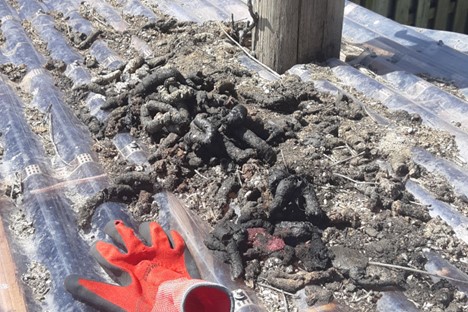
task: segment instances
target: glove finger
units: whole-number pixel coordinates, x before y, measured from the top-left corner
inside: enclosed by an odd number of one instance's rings
[[[191,277],[196,279],[201,278],[200,272],[194,259],[187,247],[186,249],[184,243],[184,256],[185,266],[188,272]],[[139,227],[139,233],[142,238],[147,246],[151,246],[153,244],[150,224],[153,222],[143,222]],[[164,231],[171,244],[171,248],[177,244],[173,239],[171,234],[167,235],[168,234]]]
[[[97,241],[99,242],[94,243],[90,250],[90,254],[94,257],[99,264],[113,280],[121,285],[125,286],[131,284],[131,276],[127,273],[123,262],[122,264],[120,260],[124,258],[125,255],[122,254],[118,248],[111,244],[101,241]]]
[[[128,304],[130,304],[121,298],[128,298],[128,290],[123,287],[100,282],[84,279],[76,275],[71,275],[66,277],[64,284],[67,291],[71,293],[74,298],[95,308],[100,311],[109,312],[123,312],[128,311]]]
[[[134,231],[132,228],[128,227],[120,220],[114,220],[116,221],[111,221],[106,224],[104,231],[112,240],[116,245],[126,252],[130,253],[138,247],[142,243],[140,239],[136,236]]]
[[[156,222],[145,222],[140,224],[138,231],[143,240],[144,243],[148,246],[152,246],[154,245],[152,233],[152,224]],[[173,244],[172,239],[169,235],[168,236],[166,232],[161,226],[161,228],[169,241],[169,242],[171,246],[171,249]]]
[[[185,242],[183,238],[180,233],[174,230],[170,230],[170,235],[172,239],[172,247],[175,252],[179,254],[180,254],[184,253],[185,249]]]
[[[185,249],[185,245],[184,241],[182,237],[178,232],[171,230],[168,235],[164,230],[158,223],[154,222],[146,222],[141,224],[139,228],[139,232],[140,234],[148,244],[149,246],[162,247],[168,246],[173,249],[175,253],[179,254],[183,253]]]

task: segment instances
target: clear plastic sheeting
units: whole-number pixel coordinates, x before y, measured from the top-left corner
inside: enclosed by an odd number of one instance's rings
[[[390,311],[395,312],[419,312],[419,309],[415,306],[413,302],[409,301],[406,297],[402,292],[394,291],[390,291],[388,292],[383,292],[381,297],[377,302],[377,312],[388,312]]]
[[[104,95],[93,93],[89,93],[85,101],[85,103],[89,110],[91,115],[95,117],[100,121],[102,122],[106,120],[110,113],[106,111],[100,109],[102,105],[106,102],[106,99]]]
[[[164,13],[170,15],[174,17],[178,20],[181,21],[185,21],[202,22],[201,18],[197,16],[195,16],[186,8],[182,6],[174,1],[168,0],[152,0],[153,3],[158,6],[159,9]]]
[[[158,19],[152,10],[142,4],[141,1],[137,0],[116,0],[117,4],[121,7],[123,6],[123,10],[122,11],[132,16],[142,16],[148,18],[149,21],[155,21]]]
[[[134,138],[128,133],[118,133],[113,137],[113,142],[117,149],[124,158],[135,164],[140,165],[149,165],[146,154],[142,149],[138,143],[135,138]]]
[[[428,74],[434,77],[444,78],[453,81],[461,90],[468,97],[468,56],[409,28],[348,1],[346,1],[345,14],[343,33],[344,39],[350,42],[363,45],[379,53],[383,50],[391,54],[392,61],[401,68],[416,74]]]
[[[428,261],[425,266],[426,270],[431,273],[447,277],[452,279],[448,279],[448,282],[457,287],[461,291],[468,295],[468,275],[460,270],[449,262],[433,251],[425,250],[424,255]],[[436,277],[432,277],[433,281],[437,281],[440,279]]]
[[[378,55],[380,54],[391,62],[401,70],[405,70],[414,74],[425,74],[439,78],[444,78],[448,80],[458,81],[458,85],[462,86],[466,83],[465,78],[457,73],[454,73],[444,67],[440,68],[436,66],[437,63],[422,56],[421,57],[415,52],[390,40],[385,40],[380,38],[376,39],[372,30],[366,27],[362,27],[351,20],[345,19],[343,29],[343,35],[346,39],[352,37],[351,42],[357,44],[361,43],[364,47],[373,51]],[[357,43],[354,39],[357,39]]]
[[[311,71],[306,68],[305,65],[298,64],[289,69],[287,73],[297,75],[301,80],[306,82],[313,81],[315,88],[319,91],[323,93],[327,93],[336,97],[341,97],[345,95],[352,99],[353,101],[357,103],[366,111],[368,115],[372,117],[378,124],[386,126],[390,125],[390,121],[380,115],[368,107],[363,103],[358,100],[350,94],[346,92],[342,89],[334,85],[330,82],[326,80],[312,80],[312,75]]]
[[[80,15],[79,10],[80,3],[76,1],[70,0],[63,0],[59,1],[53,0],[41,0],[49,9],[54,11],[61,12],[64,16],[64,20],[66,20],[68,25],[75,31],[86,35],[90,35],[93,31],[93,27],[90,21],[86,20]]]
[[[120,15],[112,6],[108,4],[104,1],[96,1],[92,0],[92,1],[87,0],[86,3],[90,5],[100,16],[104,18],[107,23],[118,32],[123,32],[128,30],[128,24],[124,21]]]
[[[66,69],[65,72],[66,77],[67,77],[73,81],[75,87],[82,85],[84,85],[90,82],[91,82],[92,77],[88,69],[84,66],[77,62],[72,62],[74,63],[69,64]]]
[[[412,153],[412,157],[413,161],[419,165],[423,166],[427,170],[431,172],[435,172],[442,175],[454,188],[456,193],[465,197],[468,198],[468,171],[465,169],[447,160],[440,158],[436,157],[430,153],[423,149],[419,148],[413,148]]]
[[[64,277],[71,274],[78,274],[96,278],[97,274],[96,264],[88,253],[89,247],[81,238],[78,232],[76,220],[72,216],[70,203],[65,199],[60,191],[34,192],[35,188],[42,188],[55,182],[48,177],[38,172],[27,177],[23,182],[25,188],[23,204],[26,213],[33,222],[34,230],[34,244],[37,249],[33,259],[45,265],[51,274],[52,280],[50,295],[46,300],[52,311],[91,311],[84,305],[77,303],[65,289],[63,283]]]
[[[37,106],[43,113],[49,113],[53,141],[57,150],[58,155],[63,162],[70,163],[79,155],[84,154],[94,154],[91,147],[92,141],[90,134],[85,127],[66,106],[63,101],[63,95],[55,86],[54,80],[48,73],[43,70],[36,70],[31,72],[23,79],[27,81],[27,86],[29,91],[33,96],[32,104]]]
[[[308,70],[304,64],[297,64],[290,68],[286,73],[291,75],[295,75],[299,77],[302,81],[307,82],[312,81],[312,78],[310,70]]]
[[[294,297],[292,297],[292,300],[299,312],[352,312],[355,311],[345,304],[334,301],[324,304],[317,304],[313,306],[309,306],[307,302],[307,296],[304,288],[296,292]]]
[[[8,86],[4,80],[0,76],[0,112],[0,130],[2,136],[4,147],[2,175],[7,176],[13,175],[17,172],[21,172],[25,168],[29,166],[34,165],[38,167],[42,170],[46,170],[47,162],[44,156],[44,149],[35,136],[25,120],[22,104],[12,89]]]
[[[23,207],[30,220],[33,220],[34,232],[34,252],[28,256],[46,266],[53,278],[52,288],[47,297],[50,307],[55,311],[87,311],[88,309],[83,306],[76,304],[74,299],[67,293],[61,282],[66,275],[73,273],[83,274],[87,272],[93,276],[93,265],[88,254],[88,247],[81,239],[77,231],[76,223],[72,216],[70,204],[63,196],[61,192],[55,192],[46,188],[58,182],[50,174],[49,164],[46,160],[43,148],[35,137],[24,118],[20,101],[4,81],[0,81],[0,108],[2,112],[0,116],[5,150],[3,160],[2,175],[9,175],[19,172],[23,189]],[[37,192],[37,188],[45,190]]]
[[[457,237],[466,243],[468,243],[468,217],[463,215],[448,204],[440,201],[436,199],[426,190],[413,180],[408,180],[406,183],[406,189],[422,204],[428,206],[429,214],[434,218],[439,217],[447,223],[454,231]]]
[[[153,49],[144,41],[141,39],[135,36],[132,36],[131,40],[131,44],[132,48],[136,50],[142,57],[147,58],[153,57],[154,55]]]
[[[110,221],[117,220],[123,220],[124,224],[132,228],[136,229],[137,227],[133,219],[126,212],[127,208],[125,205],[118,203],[110,202],[106,202],[98,207],[94,213],[91,222],[92,228],[90,233],[92,234],[93,240],[105,240],[109,237],[104,233],[103,229]]]
[[[452,122],[459,122],[461,125],[461,129],[468,132],[468,102],[462,100],[442,90],[430,83],[409,73],[402,71],[392,72],[382,76],[387,81],[396,89],[402,92],[406,96],[424,108],[429,110],[444,120]]]
[[[0,64],[3,64],[8,63],[8,58],[5,56],[0,52]]]
[[[195,1],[171,0],[150,0],[154,3],[157,4],[160,10],[167,14],[174,16],[179,19],[188,21],[203,22],[213,20],[231,20],[231,13],[234,14],[234,20],[240,20],[249,18],[249,14],[246,5],[241,1],[228,1],[224,0],[210,1],[205,0]]]
[[[430,29],[414,27],[411,27],[413,30],[441,43],[461,52],[468,54],[468,35],[455,32],[446,31]]]
[[[405,110],[411,113],[419,114],[425,123],[434,128],[446,131],[455,136],[456,141],[460,150],[460,154],[464,159],[468,160],[468,134],[453,125],[448,121],[441,118],[435,113],[402,95],[394,90],[371,78],[362,73],[358,70],[335,59],[331,59],[329,62],[335,75],[347,84],[353,87],[360,92],[373,99],[380,101],[391,110]]]
[[[120,68],[124,65],[124,61],[114,52],[113,52],[103,40],[96,40],[92,45],[90,49],[91,53],[96,59],[101,66],[110,70],[115,70]]]
[[[44,59],[34,48],[31,41],[24,31],[20,22],[16,17],[16,15],[12,15],[13,12],[4,0],[0,0],[0,10],[1,30],[5,42],[3,46],[2,53],[12,63],[17,65],[24,64],[29,68],[39,68],[45,63]]]
[[[246,55],[242,54],[241,54],[238,59],[241,64],[250,70],[257,72],[261,78],[271,81],[276,81],[280,79],[280,75],[268,69],[256,62]]]
[[[39,12],[43,13],[48,11],[48,10],[45,5],[34,0],[17,0],[19,7],[18,12],[21,19],[23,19],[32,20],[37,13]]]
[[[63,61],[66,65],[75,62],[82,62],[83,58],[70,47],[60,31],[56,30],[54,20],[51,16],[43,14],[39,14],[32,19],[32,24],[34,28],[37,32],[43,41],[47,43],[47,48],[50,52],[51,57],[54,59]]]

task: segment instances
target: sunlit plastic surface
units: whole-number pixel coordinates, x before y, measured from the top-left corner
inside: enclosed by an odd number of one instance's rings
[[[179,19],[197,22],[203,22],[211,20],[231,20],[231,14],[234,14],[234,19],[239,20],[246,20],[250,17],[247,8],[243,2],[238,0],[217,0],[213,1],[203,0],[198,1],[168,0],[149,0],[153,3],[157,4],[164,13],[172,15]]]
[[[117,31],[122,32],[126,31],[128,28],[128,24],[124,21],[122,17],[112,6],[108,4],[104,1],[86,1],[86,3],[90,5],[107,23]]]
[[[87,129],[76,117],[66,105],[64,102],[64,97],[56,87],[53,79],[46,71],[38,70],[34,72],[31,72],[27,78],[27,83],[28,89],[33,95],[33,99],[32,103],[38,107],[43,113],[49,113],[52,135],[58,154],[62,161],[66,163],[71,163],[79,154],[94,154],[91,148],[92,140]]]
[[[405,97],[396,91],[371,78],[354,68],[335,59],[330,59],[329,64],[333,67],[332,70],[340,79],[372,99],[380,101],[391,110],[405,110],[411,113],[416,113],[420,115],[425,123],[434,128],[444,130],[454,135],[459,148],[461,156],[465,159],[468,159],[468,134],[456,127],[448,121],[441,118],[434,112]]]
[[[449,161],[435,156],[425,150],[418,148],[414,148],[412,151],[413,159],[416,163],[421,165],[425,167],[428,171],[438,173],[442,175],[454,188],[456,192],[460,195],[466,196],[468,199],[468,171],[465,169]]]
[[[39,68],[45,63],[44,59],[34,48],[30,39],[25,32],[16,14],[14,14],[10,6],[4,0],[0,0],[0,11],[1,29],[4,40],[1,52],[11,63],[18,65],[24,64],[28,66],[28,68]]]
[[[428,29],[425,28],[411,27],[416,31],[434,40],[439,42],[463,53],[468,54],[468,35],[460,33],[447,31]]]
[[[109,112],[100,109],[102,105],[106,102],[106,98],[103,95],[94,93],[89,93],[85,101],[84,101],[89,110],[91,115],[96,117],[98,120],[102,121],[102,122],[106,120],[109,115]]]
[[[141,3],[141,1],[137,0],[117,0],[118,7],[123,7],[122,11],[129,15],[136,16],[142,16],[148,18],[149,21],[155,21],[157,18],[153,11]]]
[[[387,51],[393,62],[401,68],[416,74],[428,74],[434,77],[447,79],[453,81],[461,90],[468,97],[468,56],[464,54],[407,27],[348,1],[346,1],[344,25],[343,30],[343,36],[347,41],[363,45],[372,49]]]
[[[33,164],[45,168],[47,162],[44,156],[44,150],[42,146],[36,138],[27,123],[25,119],[21,102],[11,88],[7,84],[0,76],[0,112],[0,129],[4,146],[3,163],[3,173],[6,177],[22,170],[26,167]]]
[[[391,311],[398,312],[417,312],[419,311],[413,302],[409,301],[406,297],[402,292],[394,291],[387,292],[383,292],[382,296],[377,302],[377,312],[387,312]]]
[[[23,191],[23,208],[34,226],[34,253],[27,256],[46,266],[53,278],[50,305],[61,311],[87,311],[74,303],[74,299],[65,291],[62,282],[64,276],[73,273],[92,273],[93,264],[87,254],[89,248],[82,240],[78,234],[76,222],[70,213],[71,209],[70,203],[63,197],[63,193],[51,191],[34,192],[38,189],[43,189],[58,182],[50,176],[51,171],[44,155],[44,151],[27,124],[19,100],[4,82],[0,82],[0,109],[4,113],[0,114],[2,131],[4,135],[4,144],[5,152],[3,160],[3,165],[4,174],[12,174],[18,171],[22,183]]]
[[[139,165],[149,165],[146,153],[142,149],[137,140],[128,133],[119,133],[113,137],[113,142],[114,144],[121,155],[132,163]]]
[[[431,273],[452,278],[448,280],[448,281],[466,294],[468,294],[468,275],[464,272],[460,270],[449,262],[433,251],[428,250],[424,252],[424,254],[428,261],[424,267]],[[436,281],[439,279],[436,277],[431,277]]]
[[[413,180],[408,180],[406,183],[406,189],[422,204],[428,206],[429,214],[433,217],[439,217],[447,223],[454,231],[457,237],[466,243],[468,243],[468,217],[463,215],[448,204],[440,201],[436,199],[426,190]]]
[[[114,52],[113,52],[103,40],[96,40],[92,45],[90,49],[92,54],[100,65],[111,70],[116,70],[124,65],[124,61]]]
[[[90,21],[87,20],[82,17],[79,12],[79,2],[72,0],[63,0],[59,1],[53,0],[41,0],[46,5],[48,9],[53,10],[60,12],[64,15],[64,19],[67,23],[74,31],[88,35],[93,32],[93,27]]]

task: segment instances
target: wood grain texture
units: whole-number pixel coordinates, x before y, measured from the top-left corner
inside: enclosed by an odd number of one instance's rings
[[[2,220],[0,220],[0,312],[25,312],[27,310],[23,293],[18,283],[16,271],[16,267],[13,260],[8,242]],[[5,209],[5,202],[0,199],[0,209]]]
[[[444,30],[449,29],[448,25],[449,19],[448,21],[449,14],[451,10],[451,0],[438,0],[437,4],[435,22],[434,28],[437,29]]]
[[[395,15],[395,20],[400,23],[405,24],[410,24],[411,22],[409,18],[409,16],[412,0],[400,0],[396,2]]]
[[[283,73],[295,64],[314,62],[320,62],[332,57],[339,57],[343,19],[344,4],[343,0],[287,0],[256,0],[254,9],[259,15],[259,22],[254,32],[253,47],[258,59],[279,73]]]
[[[426,28],[429,26],[430,12],[430,4],[431,0],[419,0],[418,2],[415,25],[419,27]]]
[[[453,27],[453,31],[464,33],[468,34],[468,1],[466,0],[458,0],[455,9],[455,13]]]

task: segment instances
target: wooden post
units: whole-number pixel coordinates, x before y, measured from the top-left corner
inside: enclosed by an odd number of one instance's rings
[[[27,311],[25,298],[21,288],[18,282],[19,278],[16,273],[16,266],[13,260],[10,247],[8,243],[2,220],[0,218],[0,311],[26,312]],[[3,199],[0,199],[0,209],[5,209],[9,203]]]
[[[324,61],[332,57],[339,57],[341,43],[344,7],[344,0],[255,0],[254,11],[258,13],[259,19],[253,35],[252,47],[260,61],[281,74],[296,64]]]

